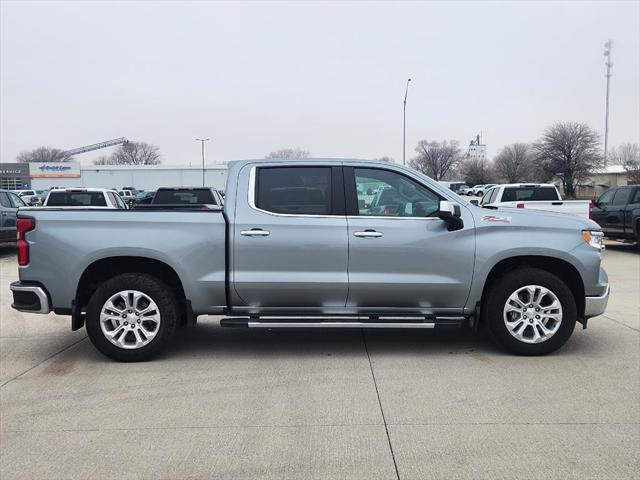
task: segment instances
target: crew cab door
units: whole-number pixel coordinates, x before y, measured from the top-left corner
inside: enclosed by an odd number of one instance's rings
[[[633,191],[633,187],[623,187],[616,190],[610,205],[608,206],[606,216],[606,231],[611,234],[624,234],[624,227],[625,211],[627,204],[631,198]]]
[[[298,165],[282,164],[247,165],[240,171],[239,182],[248,182],[248,188],[238,186],[233,233],[233,287],[244,306],[277,309],[290,308],[326,311],[336,307],[344,308],[348,290],[347,267],[348,249],[342,168],[302,162]]]
[[[441,197],[417,180],[389,167],[348,167],[344,168],[349,246],[349,291],[347,306],[361,310],[392,311],[428,311],[432,309],[459,309],[464,307],[471,285],[475,251],[474,227],[471,215],[465,210],[465,227],[458,231],[448,231],[447,224],[436,216]]]
[[[11,192],[0,192],[0,239],[3,241],[16,241],[16,232],[17,214],[18,208],[26,206],[23,200],[15,194]]]

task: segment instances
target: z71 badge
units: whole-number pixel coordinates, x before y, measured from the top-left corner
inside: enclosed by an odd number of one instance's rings
[[[490,215],[485,215],[481,217],[481,221],[490,222],[491,222],[511,223],[511,217],[502,216]]]

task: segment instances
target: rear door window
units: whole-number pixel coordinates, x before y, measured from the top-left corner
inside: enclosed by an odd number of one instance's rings
[[[265,167],[256,169],[256,189],[255,194],[257,207],[268,212],[283,214],[306,215],[329,215],[332,211],[332,174],[331,167]]]
[[[619,188],[615,193],[613,197],[612,205],[623,206],[627,204],[632,192],[632,188]]]

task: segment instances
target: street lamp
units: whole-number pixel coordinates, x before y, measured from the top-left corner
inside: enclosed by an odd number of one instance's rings
[[[202,185],[204,188],[205,184],[205,142],[209,141],[211,139],[209,138],[197,138],[194,140],[201,142],[202,162]]]
[[[407,98],[408,92],[409,82],[411,82],[411,78],[407,78],[404,100],[403,105],[403,165],[407,164],[406,163],[406,108]]]
[[[613,67],[613,63],[611,57],[611,53],[613,42],[612,40],[608,40],[604,45],[605,48],[604,55],[606,59],[605,63],[606,67],[606,101],[605,124],[604,152],[604,161],[606,166],[607,161],[608,149],[608,142],[609,120],[609,96],[610,88],[611,68]]]

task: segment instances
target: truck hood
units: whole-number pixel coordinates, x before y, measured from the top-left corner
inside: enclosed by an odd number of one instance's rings
[[[468,207],[473,213],[478,225],[489,223],[496,223],[506,225],[511,224],[517,226],[529,225],[533,227],[566,228],[575,228],[581,230],[601,230],[600,226],[592,220],[565,213],[560,213],[529,209],[520,209],[509,207],[499,207],[498,209],[478,207],[471,205]]]

